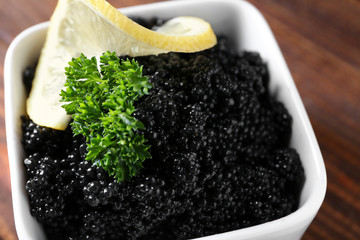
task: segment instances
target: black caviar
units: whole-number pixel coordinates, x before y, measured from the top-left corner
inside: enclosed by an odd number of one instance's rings
[[[137,102],[135,116],[145,124],[146,128],[142,133],[148,141],[152,158],[145,161],[143,171],[130,181],[121,183],[108,176],[104,170],[85,160],[86,144],[82,137],[73,137],[70,127],[64,131],[58,131],[38,126],[23,116],[23,143],[26,155],[25,162],[28,180],[25,186],[30,198],[31,212],[42,224],[49,239],[139,239],[188,239],[256,225],[282,217],[296,210],[299,202],[299,196],[304,180],[304,171],[297,152],[288,146],[291,133],[292,119],[286,108],[269,93],[268,84],[269,79],[267,67],[257,53],[249,52],[234,53],[225,38],[219,38],[216,47],[202,52],[190,54],[177,54],[173,53],[136,58],[143,67],[143,72],[154,86],[149,93]],[[33,76],[27,71],[26,76]]]

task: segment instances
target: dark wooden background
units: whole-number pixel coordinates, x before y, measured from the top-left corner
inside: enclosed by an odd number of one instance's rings
[[[293,76],[314,128],[326,165],[328,177],[328,188],[325,200],[317,216],[302,239],[309,240],[322,239],[326,240],[337,239],[360,240],[360,234],[360,0],[250,0],[264,15],[268,21],[279,43]],[[56,0],[0,0],[0,144],[0,240],[17,239],[13,220],[10,183],[6,144],[4,113],[4,99],[3,68],[5,53],[10,43],[16,35],[29,26],[49,19],[56,4]],[[113,0],[109,2],[116,7],[123,7],[152,2],[151,0]]]

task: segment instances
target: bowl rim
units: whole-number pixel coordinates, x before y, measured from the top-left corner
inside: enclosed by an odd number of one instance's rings
[[[312,190],[304,203],[294,212],[281,218],[261,224],[245,228],[217,234],[203,237],[197,239],[207,240],[218,239],[227,239],[235,234],[240,236],[249,237],[257,237],[260,229],[262,234],[270,234],[284,228],[291,228],[299,224],[306,224],[309,220],[309,216],[312,220],[320,208],[325,197],[327,181],[325,166],[320,149],[318,144],[308,116],[287,65],[273,34],[271,35],[276,44],[277,50],[281,56],[281,61],[286,68],[283,73],[288,80],[288,86],[294,98],[296,107],[299,112],[301,117],[300,121],[305,128],[305,134],[310,142],[311,149],[313,153],[317,175],[313,184]],[[49,22],[44,22],[32,26],[24,30],[13,40],[8,49],[5,57],[4,68],[5,110],[5,118],[8,154],[10,172],[12,196],[12,200],[14,211],[14,218],[17,231],[24,231],[26,229],[18,218],[19,214],[17,206],[20,195],[19,196],[17,187],[19,183],[19,179],[15,170],[15,163],[10,159],[13,159],[13,151],[15,151],[14,140],[14,131],[15,126],[13,117],[10,110],[12,106],[11,103],[12,94],[11,90],[12,80],[12,67],[11,62],[14,57],[15,50],[21,45],[23,40],[34,34],[37,34],[48,27]],[[176,1],[160,2],[122,8],[121,9],[126,14],[144,7],[157,7],[170,4],[175,6],[178,4],[189,4],[193,2],[201,3],[218,2],[230,4],[239,4],[238,0],[199,0],[195,1],[187,0],[174,0]],[[248,4],[250,8],[257,12],[270,29],[270,27],[260,11],[251,4],[245,1],[239,1],[243,4]]]

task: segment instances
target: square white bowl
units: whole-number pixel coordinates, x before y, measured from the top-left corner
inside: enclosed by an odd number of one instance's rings
[[[159,17],[166,19],[181,15],[198,16],[210,22],[217,34],[224,34],[231,38],[238,50],[258,51],[268,66],[270,74],[270,90],[285,104],[293,118],[293,132],[290,145],[296,149],[299,153],[305,170],[306,180],[301,196],[299,209],[289,215],[273,221],[242,229],[200,238],[202,240],[233,240],[237,239],[250,240],[258,239],[275,240],[285,240],[300,239],[303,234],[317,213],[323,201],[326,190],[326,171],[319,147],[306,112],[288,68],[275,39],[265,19],[257,9],[246,1],[232,0],[187,0],[156,3],[120,9],[124,14],[131,16],[140,16],[144,18]],[[25,190],[25,174],[21,141],[21,123],[20,116],[25,113],[25,92],[22,80],[22,73],[27,66],[33,65],[38,58],[45,39],[48,23],[46,22],[26,29],[14,39],[7,52],[4,66],[6,129],[8,153],[12,188],[12,194],[15,224],[19,239],[30,240],[43,240],[45,236],[41,226],[31,214],[27,194]]]

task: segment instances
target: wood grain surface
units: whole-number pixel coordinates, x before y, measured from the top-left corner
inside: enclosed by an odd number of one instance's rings
[[[317,216],[303,237],[307,240],[324,239],[341,239],[356,240],[360,239],[360,0],[291,0],[250,0],[263,14],[269,23],[278,41],[295,81],[313,126],[326,164],[328,179],[328,187],[325,200]],[[0,240],[17,239],[13,218],[8,160],[6,147],[4,102],[3,67],[6,50],[14,37],[27,27],[45,21],[49,19],[56,4],[56,0],[0,0],[0,154]],[[122,7],[152,2],[151,0],[113,0],[109,2],[116,7]]]

